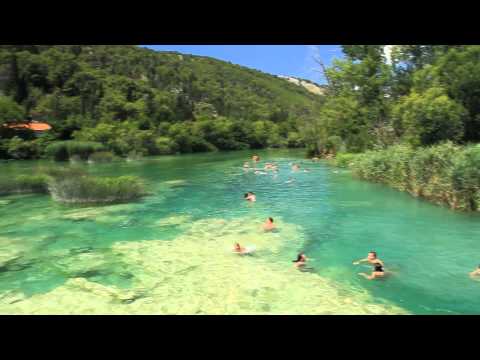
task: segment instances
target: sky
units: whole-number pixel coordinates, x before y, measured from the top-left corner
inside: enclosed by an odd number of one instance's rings
[[[187,54],[207,56],[255,69],[274,75],[286,75],[310,80],[320,84],[325,84],[325,80],[318,70],[319,66],[314,60],[314,57],[320,57],[328,67],[334,57],[341,58],[342,54],[340,46],[336,45],[141,45],[158,51],[174,51]]]

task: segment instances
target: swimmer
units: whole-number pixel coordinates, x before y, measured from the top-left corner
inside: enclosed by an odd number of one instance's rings
[[[300,253],[297,258],[297,260],[294,260],[294,265],[296,268],[300,268],[304,266],[305,266],[306,262],[307,262],[307,258],[304,253]]]
[[[298,171],[300,168],[301,167],[297,164],[293,164],[292,167],[292,171]]]
[[[260,161],[260,157],[257,155],[253,155],[252,158],[253,161],[256,162]]]
[[[385,275],[384,264],[381,260],[377,258],[377,253],[374,251],[370,251],[366,259],[362,259],[353,263],[355,265],[359,265],[360,263],[367,262],[373,265],[373,270],[371,274],[369,275],[365,273],[358,273],[358,275],[362,276],[369,280],[373,280],[379,278],[383,278]]]
[[[469,274],[471,277],[480,276],[480,265],[478,265],[477,269],[476,269]]]
[[[245,200],[249,201],[254,202],[256,201],[256,197],[254,193],[252,192],[247,192],[249,193],[245,193],[244,196]]]
[[[266,221],[263,226],[263,229],[266,231],[270,231],[276,228],[273,218],[269,217]]]
[[[233,251],[241,254],[245,252],[247,250],[243,247],[240,247],[242,246],[238,243],[235,243]]]

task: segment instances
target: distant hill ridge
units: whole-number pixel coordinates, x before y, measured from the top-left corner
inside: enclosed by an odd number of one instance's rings
[[[206,151],[274,147],[299,147],[305,144],[299,130],[318,117],[323,100],[307,86],[299,86],[274,75],[209,57],[191,55],[174,52],[160,52],[134,45],[0,45],[0,105],[4,103],[0,123],[30,116],[52,125],[52,130],[42,142],[30,143],[26,133],[23,144],[9,141],[15,135],[11,132],[0,134],[0,158],[12,156],[26,158],[41,157],[48,142],[62,140],[75,140],[99,142],[122,157],[132,150],[149,155]],[[15,148],[29,148],[20,154]]]

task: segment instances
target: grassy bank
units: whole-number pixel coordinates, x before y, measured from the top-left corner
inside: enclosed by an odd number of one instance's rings
[[[471,211],[480,210],[480,145],[461,147],[448,142],[443,144],[429,147],[415,149],[404,145],[393,146],[385,150],[377,151],[370,151],[360,154],[338,154],[336,158],[328,162],[338,167],[349,168],[356,177],[373,182],[385,184],[401,191],[405,191],[416,197],[423,198],[440,205],[444,205],[456,210]]]

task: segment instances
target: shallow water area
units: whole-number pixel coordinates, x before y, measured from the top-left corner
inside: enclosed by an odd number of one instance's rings
[[[160,157],[107,164],[81,164],[92,174],[104,176],[135,175],[144,178],[150,195],[137,202],[104,206],[76,206],[57,204],[46,195],[26,195],[4,196],[0,198],[0,313],[5,314],[412,314],[479,314],[480,282],[472,281],[467,274],[478,264],[480,224],[478,214],[461,214],[420,201],[388,188],[355,180],[348,172],[303,159],[303,151],[259,151],[262,161],[258,164],[250,163],[265,174],[243,169],[243,162],[251,157],[250,152],[240,152]],[[367,281],[356,274],[370,271],[369,266],[353,266],[352,262],[365,256],[370,249],[376,249],[393,276],[381,281]],[[10,162],[0,165],[2,173],[20,174],[35,171],[43,162]],[[295,269],[292,262],[302,250],[308,255],[310,271],[303,272]],[[231,252],[235,242],[256,248],[255,253],[244,257]],[[277,231],[264,233],[262,225],[268,216],[274,217]],[[279,167],[278,174],[263,170],[264,162],[275,161]],[[256,192],[257,203],[246,202],[242,196],[247,191]],[[291,172],[292,162],[300,163],[301,171]]]

